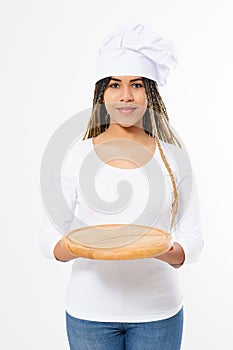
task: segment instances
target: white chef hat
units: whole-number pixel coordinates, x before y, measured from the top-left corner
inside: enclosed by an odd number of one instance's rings
[[[161,86],[165,85],[169,73],[177,66],[177,54],[172,43],[168,40],[154,33],[146,26],[142,24],[136,24],[133,23],[125,25],[117,31],[107,36],[100,46],[97,67],[96,81],[111,76],[121,76],[128,75],[145,77],[155,81]]]

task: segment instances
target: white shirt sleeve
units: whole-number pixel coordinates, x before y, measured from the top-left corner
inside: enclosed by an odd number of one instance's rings
[[[64,200],[63,202],[56,197],[56,193],[50,193],[50,196],[53,196],[53,201],[55,206],[56,218],[55,222],[51,219],[48,208],[46,208],[46,203],[44,204],[43,209],[42,226],[40,232],[39,241],[41,250],[43,255],[48,258],[57,260],[54,255],[54,250],[55,246],[65,233],[68,233],[73,218],[77,200],[77,173],[75,170],[75,163],[73,159],[72,152],[69,152],[63,163],[61,167],[60,181],[61,187],[62,192],[64,196]],[[50,181],[54,181],[53,180],[52,176]]]
[[[181,245],[184,250],[185,256],[185,263],[194,263],[198,258],[203,248],[204,243],[201,228],[201,223],[199,203],[198,193],[196,180],[193,173],[189,176],[192,176],[192,185],[190,197],[185,210],[181,218],[178,217],[180,221],[179,222],[175,230],[175,241]],[[182,196],[187,196],[187,188],[184,180],[178,187],[179,195],[182,201]]]

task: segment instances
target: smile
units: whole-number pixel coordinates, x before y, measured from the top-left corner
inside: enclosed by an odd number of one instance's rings
[[[125,107],[123,108],[116,108],[123,114],[128,115],[135,111],[136,108]]]

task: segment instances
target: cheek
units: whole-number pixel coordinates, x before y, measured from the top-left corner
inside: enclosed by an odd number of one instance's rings
[[[108,113],[111,115],[114,109],[115,109],[116,103],[118,101],[114,93],[115,92],[108,93],[110,92],[106,92],[103,97],[103,101],[105,105],[105,107]]]
[[[142,91],[138,91],[137,95],[136,93],[135,96],[135,103],[136,101],[139,105],[143,106],[147,106],[148,102],[147,100],[147,96],[144,90],[142,93]]]
[[[117,94],[115,93],[113,92],[115,91],[109,91],[109,90],[105,92],[103,96],[103,100],[106,104],[109,103],[115,102],[117,98]]]
[[[143,99],[142,97],[143,103],[141,103],[145,106],[147,106],[148,102],[146,94],[144,94]]]
[[[114,107],[112,103],[105,103],[105,107],[108,113],[108,114],[112,115],[113,111],[114,111]]]

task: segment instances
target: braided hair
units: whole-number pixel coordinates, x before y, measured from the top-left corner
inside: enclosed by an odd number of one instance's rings
[[[142,123],[144,131],[149,135],[154,138],[159,150],[162,159],[171,179],[173,190],[172,219],[171,217],[170,231],[172,227],[173,227],[178,208],[178,192],[174,176],[161,146],[160,141],[168,142],[166,143],[177,145],[181,148],[181,145],[170,128],[169,123],[169,119],[165,105],[158,90],[158,86],[156,82],[147,78],[142,77],[148,102],[148,107],[143,117]],[[103,102],[104,93],[112,77],[107,77],[100,80],[95,84],[95,86],[92,111],[83,140],[97,136],[109,128],[110,118]]]

